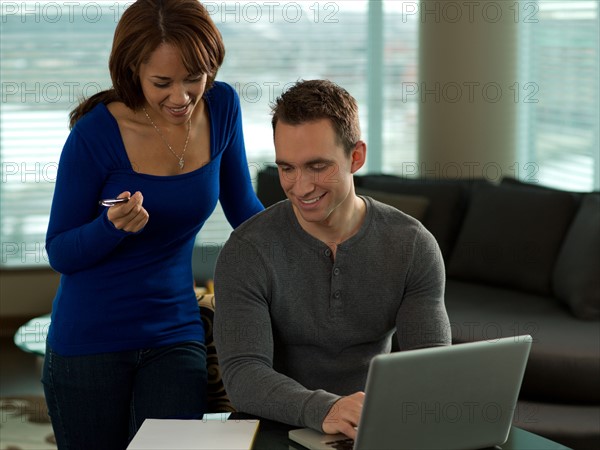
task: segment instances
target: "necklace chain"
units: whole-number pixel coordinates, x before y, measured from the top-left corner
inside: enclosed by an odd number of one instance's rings
[[[177,155],[174,151],[171,146],[168,142],[163,134],[158,127],[152,120],[143,106],[143,110],[147,118],[161,138],[169,150],[179,161],[179,166],[180,170],[183,170],[185,163],[184,159],[184,155],[187,149],[188,144],[190,135],[191,119],[187,122],[187,131],[186,140],[181,155]]]

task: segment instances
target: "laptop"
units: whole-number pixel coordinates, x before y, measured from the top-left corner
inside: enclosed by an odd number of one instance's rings
[[[333,435],[323,434],[307,428],[291,430],[288,435],[291,440],[311,450],[346,449],[359,450],[482,449],[501,445],[507,441],[532,341],[531,335],[518,336],[399,352],[376,356],[371,361],[365,389],[365,399],[355,442],[341,434]]]

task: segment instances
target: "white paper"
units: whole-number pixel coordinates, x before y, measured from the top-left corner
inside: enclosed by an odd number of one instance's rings
[[[220,415],[213,415],[205,420],[146,419],[129,445],[126,450],[247,450],[251,449],[259,426],[259,420],[226,420],[226,416]]]

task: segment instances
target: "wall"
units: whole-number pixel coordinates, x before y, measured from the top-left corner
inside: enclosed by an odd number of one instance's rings
[[[50,269],[32,269],[30,270],[0,270],[0,320],[4,323],[7,319],[17,321],[50,312],[54,296],[59,283],[60,275]],[[220,247],[206,247],[194,248],[192,264],[196,281],[199,285],[204,285],[206,281],[212,279],[213,270]]]
[[[59,274],[49,269],[35,269],[33,270],[0,270],[0,335],[13,333],[16,328],[30,318],[51,312],[52,301],[59,283]]]
[[[430,0],[421,4],[419,47],[420,56],[419,73],[419,155],[421,175],[427,177],[456,178],[482,177],[495,181],[515,171],[517,104],[514,100],[517,78],[517,41],[518,25],[515,20],[513,2],[451,2]]]

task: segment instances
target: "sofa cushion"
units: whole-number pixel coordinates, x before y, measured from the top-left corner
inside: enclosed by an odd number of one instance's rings
[[[411,216],[420,221],[423,220],[429,204],[427,197],[414,195],[395,194],[386,192],[357,187],[355,192],[359,195],[367,196],[393,207]]]
[[[391,175],[379,174],[355,176],[355,185],[361,188],[398,194],[423,196],[429,199],[429,205],[422,221],[423,225],[433,234],[439,245],[443,256],[446,261],[451,252],[463,218],[467,202],[470,183],[444,180],[412,179]]]
[[[453,253],[448,266],[448,276],[467,280],[491,283],[547,295],[551,293],[551,282],[554,265],[563,240],[575,213],[577,201],[570,193],[558,191],[529,188],[524,186],[480,184],[475,189]]]
[[[554,271],[553,282],[554,291],[557,297],[565,301],[576,316],[582,319],[600,319],[600,193],[592,193],[583,196],[582,202],[561,248]]]
[[[598,321],[583,321],[570,314],[566,306],[557,299],[510,289],[448,279],[445,298],[454,342],[465,342],[496,339],[502,337],[529,334],[534,338],[521,391],[522,397],[534,400],[592,404],[600,402],[600,391],[597,386],[600,375],[600,327]]]
[[[282,200],[286,199],[286,196],[281,186],[277,167],[273,166],[267,166],[258,172],[257,177],[257,183],[256,190],[257,196],[263,205],[266,207],[270,206]]]
[[[509,177],[506,177],[501,180],[501,184],[505,186],[507,185],[510,186],[519,187],[541,191],[568,194],[573,197],[577,204],[580,202],[582,194],[579,192],[566,191],[561,189],[540,184],[538,184],[537,180],[535,181],[528,182]]]
[[[355,191],[359,195],[366,195],[396,208],[422,221],[425,215],[428,206],[430,202],[428,198],[422,195],[397,194],[385,190],[369,189],[357,186]],[[281,187],[277,167],[271,166],[267,166],[258,173],[257,188],[257,195],[265,207],[267,207],[287,198]],[[360,184],[363,177],[359,176],[355,177],[357,184]]]

